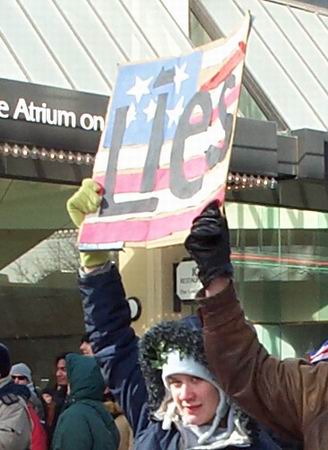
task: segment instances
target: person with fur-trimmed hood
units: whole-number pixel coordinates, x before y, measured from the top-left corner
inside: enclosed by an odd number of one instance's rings
[[[148,403],[154,419],[160,421],[163,430],[177,429],[181,435],[179,448],[196,449],[216,448],[231,449],[243,447],[251,449],[278,449],[258,425],[242,412],[236,404],[232,403],[220,387],[215,377],[209,370],[203,347],[203,340],[200,321],[196,316],[191,316],[179,321],[164,321],[152,327],[139,342],[139,360],[148,391]]]
[[[163,322],[151,328],[139,342],[131,325],[130,309],[119,272],[113,263],[108,262],[108,252],[81,253],[82,270],[80,270],[79,283],[82,298],[85,326],[93,351],[101,366],[107,383],[116,400],[122,408],[133,430],[135,450],[185,450],[208,449],[231,449],[246,448],[250,450],[270,450],[279,449],[265,432],[259,428],[234,405],[220,388],[215,378],[208,368],[203,348],[201,331],[194,321]],[[91,179],[83,180],[82,187],[68,200],[67,209],[74,223],[79,227],[86,213],[94,212],[100,204],[101,198],[98,184]]]

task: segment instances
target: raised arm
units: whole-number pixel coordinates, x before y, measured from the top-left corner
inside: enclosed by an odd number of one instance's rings
[[[281,361],[271,356],[259,342],[254,328],[245,318],[244,313],[236,297],[231,278],[230,248],[228,227],[216,204],[212,202],[194,222],[190,234],[185,243],[186,248],[198,266],[200,278],[205,288],[205,295],[200,301],[200,315],[203,323],[205,346],[209,363],[227,394],[235,399],[244,410],[261,422],[284,435],[302,440],[304,428],[327,408],[327,387],[328,366],[313,368],[304,361],[295,359]],[[316,436],[317,443],[321,437]]]
[[[120,274],[115,264],[110,262],[108,252],[102,251],[81,253],[81,267],[79,275],[79,284],[82,300],[85,328],[90,340],[95,355],[101,367],[106,382],[117,401],[123,410],[135,434],[137,434],[147,426],[148,420],[148,411],[146,387],[138,364],[138,340],[131,325],[130,309],[126,297]],[[96,182],[90,179],[86,179],[79,190],[68,200],[67,208],[73,222],[79,227],[83,222],[85,214],[95,213],[101,202],[100,187]]]

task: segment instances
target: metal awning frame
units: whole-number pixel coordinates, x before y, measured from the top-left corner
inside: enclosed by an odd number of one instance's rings
[[[277,122],[278,130],[283,131],[288,130],[288,125],[282,116],[272,104],[263,90],[251,75],[246,66],[244,67],[243,82],[245,87],[255,102],[268,120]],[[222,31],[212,17],[198,0],[190,0],[190,10],[194,15],[211,39],[214,40],[225,37]]]

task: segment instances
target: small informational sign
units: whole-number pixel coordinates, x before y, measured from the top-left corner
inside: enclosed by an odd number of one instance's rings
[[[202,285],[198,277],[196,263],[193,261],[182,261],[177,265],[176,270],[176,294],[181,301],[187,300],[191,300],[195,298],[197,293],[202,287]]]
[[[226,179],[229,165],[244,63],[250,20],[248,14],[241,28],[229,38],[219,40],[198,48],[185,55],[137,64],[120,65],[104,131],[95,162],[93,178],[103,187],[103,201],[98,212],[86,218],[79,237],[80,250],[95,250],[106,247],[112,248],[112,242],[123,241],[126,246],[158,247],[182,242],[193,220],[210,201],[217,200],[222,204],[224,200]]]

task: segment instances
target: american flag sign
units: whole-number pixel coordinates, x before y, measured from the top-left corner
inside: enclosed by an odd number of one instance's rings
[[[110,102],[106,125],[96,157],[93,176],[104,188],[103,202],[98,212],[87,217],[80,233],[79,244],[81,250],[113,248],[112,242],[122,242],[126,245],[152,247],[182,242],[194,218],[211,200],[218,199],[223,204],[239,96],[241,87],[243,66],[250,23],[248,15],[241,28],[229,38],[216,41],[206,46],[197,48],[186,55],[137,64],[127,64],[119,67],[115,88]]]

